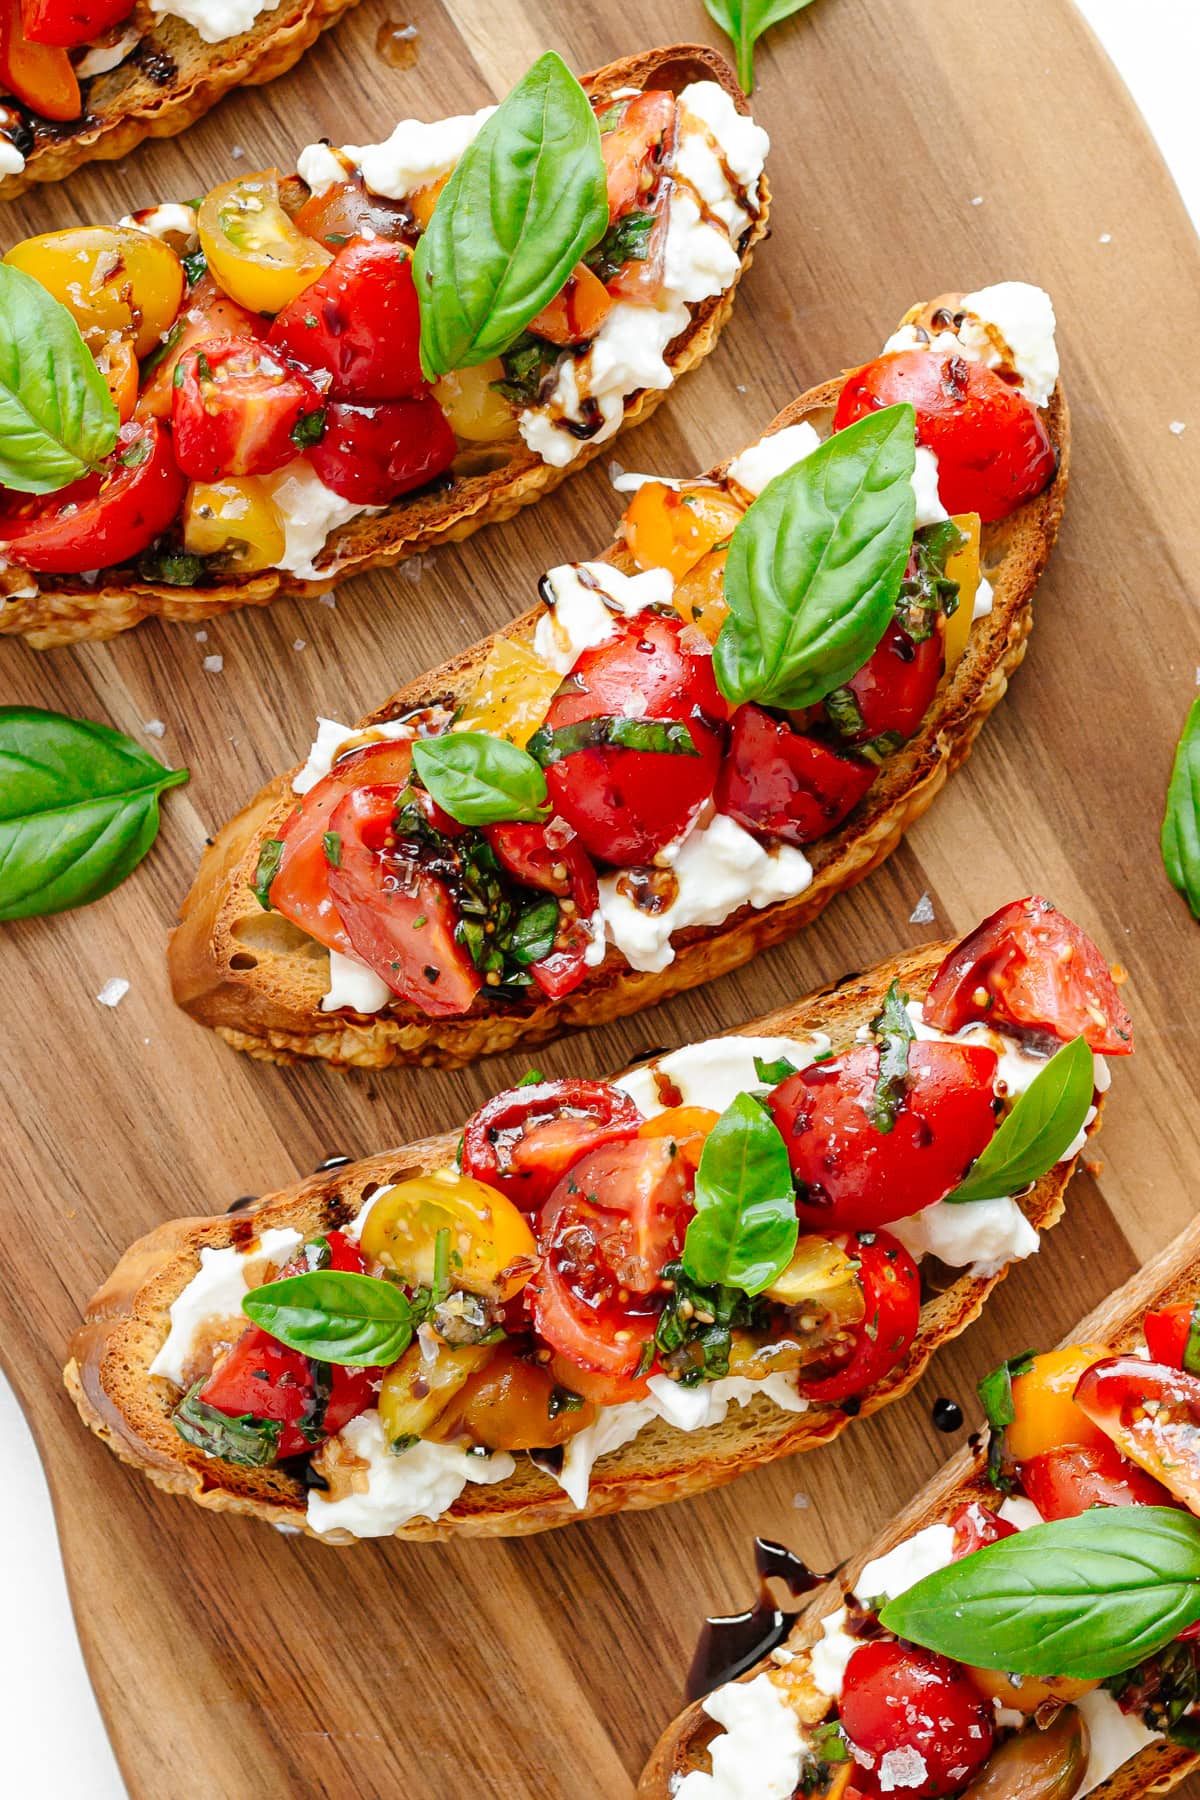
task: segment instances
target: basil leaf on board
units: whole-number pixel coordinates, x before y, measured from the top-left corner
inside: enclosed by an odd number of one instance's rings
[[[167,769],[129,738],[106,726],[33,707],[0,706],[0,922],[61,912],[98,900],[125,879],[148,852],[159,829],[159,794],[189,779],[187,769]]]
[[[1092,1101],[1095,1079],[1094,1057],[1085,1040],[1080,1036],[1059,1049],[1015,1103],[961,1184],[945,1197],[948,1203],[963,1203],[1017,1194],[1053,1168],[1082,1129]]]
[[[1161,856],[1168,880],[1185,898],[1194,916],[1200,919],[1200,701],[1199,697],[1192,703],[1175,752],[1161,831]]]
[[[1075,1518],[1054,1520],[998,1541],[926,1577],[881,1610],[881,1623],[894,1634],[967,1664],[1024,1675],[1103,1680],[1120,1673],[1165,1646],[1200,1616],[1200,1519],[1171,1507],[1097,1507]]]
[[[413,269],[421,315],[420,357],[427,379],[489,360],[505,350],[564,285],[576,264],[605,234],[609,220],[606,174],[597,122],[585,91],[556,52],[544,54],[487,120],[454,169],[416,246]]]
[[[708,14],[731,39],[734,47],[739,82],[747,96],[754,90],[753,50],[755,45],[767,30],[793,16],[810,4],[812,0],[703,0]]]
[[[771,1117],[758,1100],[742,1092],[722,1114],[704,1142],[695,1184],[695,1214],[687,1227],[682,1260],[689,1278],[704,1287],[732,1287],[752,1295],[765,1289],[791,1261],[798,1235],[794,1188],[786,1147]]]
[[[281,1428],[280,1421],[256,1419],[252,1414],[229,1416],[203,1402],[198,1396],[207,1378],[202,1378],[193,1385],[171,1416],[173,1426],[184,1440],[208,1455],[248,1467],[270,1466],[276,1459]]]
[[[908,1090],[908,1065],[909,1047],[916,1037],[915,1029],[907,1011],[907,996],[901,994],[895,980],[890,983],[881,1011],[871,1022],[871,1029],[879,1050],[879,1062],[870,1117],[877,1131],[887,1135],[894,1128],[897,1112]]]
[[[797,1066],[785,1055],[769,1062],[757,1055],[753,1058],[757,1080],[771,1089],[779,1085],[790,1076],[798,1072]]]
[[[659,754],[700,755],[686,722],[599,714],[556,729],[542,726],[529,738],[528,751],[542,767],[548,767],[584,749],[602,747],[629,749]]]
[[[314,1270],[264,1284],[246,1294],[241,1305],[246,1316],[284,1345],[317,1360],[345,1366],[385,1366],[397,1360],[412,1339],[413,1309],[404,1291],[391,1282],[351,1271]]]
[[[733,529],[725,571],[725,597],[730,608],[714,649],[714,670],[721,693],[733,704],[754,701],[787,710],[806,708],[846,682],[869,658],[890,622],[912,547],[915,516],[915,413],[903,403],[871,413],[828,439],[808,456],[773,479]]]
[[[116,443],[119,421],[109,390],[69,310],[27,273],[0,262],[0,483],[24,493],[43,494],[57,491],[100,465]]]
[[[546,779],[537,761],[523,748],[489,733],[464,731],[414,741],[412,756],[414,769],[436,803],[458,823],[477,826],[503,822],[534,822],[544,817],[547,805]]]
[[[991,1485],[1003,1491],[1009,1491],[1013,1484],[1004,1474],[1005,1434],[1007,1428],[1015,1420],[1015,1405],[1012,1386],[1013,1379],[1028,1372],[1033,1366],[1034,1352],[1027,1351],[1002,1363],[982,1378],[977,1385],[977,1392],[984,1409],[990,1432],[987,1465],[988,1478]]]

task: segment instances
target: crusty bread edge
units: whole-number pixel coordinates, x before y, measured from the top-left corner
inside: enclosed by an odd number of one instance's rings
[[[814,880],[802,894],[762,909],[744,907],[719,926],[692,929],[675,937],[675,959],[660,973],[634,971],[611,946],[603,964],[559,1003],[536,997],[521,1003],[472,1009],[464,1018],[434,1020],[400,1003],[361,1021],[320,1010],[323,962],[305,967],[292,959],[287,971],[302,998],[280,996],[265,949],[259,957],[240,934],[262,928],[251,886],[259,843],[280,827],[294,803],[291,769],[270,783],[223,827],[204,855],[168,947],[173,996],[195,1019],[219,1031],[233,1046],[265,1061],[288,1062],[302,1056],[373,1068],[402,1063],[460,1065],[523,1043],[531,1047],[566,1030],[600,1024],[722,975],[811,922],[833,897],[865,877],[887,857],[965,757],[1024,654],[1032,623],[1032,597],[1058,531],[1069,476],[1070,430],[1066,399],[1058,389],[1048,414],[1061,465],[1052,486],[984,536],[985,561],[992,556],[996,592],[992,615],[974,625],[966,651],[912,741],[887,759],[864,802],[841,828],[809,848]],[[464,693],[499,636],[530,637],[540,612],[536,608],[401,690],[369,716],[370,724],[449,692]],[[839,380],[824,383],[793,402],[767,429],[772,432],[805,416],[826,416],[841,389]],[[613,545],[607,559],[632,568],[627,556]]]
[[[818,1621],[841,1604],[864,1566],[922,1528],[945,1517],[963,1501],[985,1492],[986,1449],[963,1448],[876,1538],[870,1548],[854,1556],[804,1607],[789,1635],[788,1645],[803,1650],[816,1639]],[[1151,1308],[1200,1295],[1200,1219],[1119,1288],[1110,1294],[1062,1340],[1067,1344],[1094,1341],[1128,1349],[1141,1337],[1143,1316]],[[704,1764],[701,1752],[717,1731],[698,1701],[680,1713],[663,1734],[650,1757],[638,1787],[639,1800],[669,1800],[673,1780]],[[1092,1793],[1095,1800],[1137,1800],[1142,1795],[1167,1793],[1200,1767],[1200,1756],[1180,1746],[1160,1742],[1141,1750]],[[770,1666],[766,1658],[739,1679],[750,1680]]]
[[[440,492],[435,491],[397,502],[379,515],[357,518],[333,534],[321,554],[322,579],[311,581],[277,570],[219,587],[192,589],[112,576],[93,588],[77,581],[55,591],[43,586],[34,594],[0,594],[0,634],[20,634],[36,649],[111,637],[153,616],[176,622],[198,622],[246,606],[263,606],[282,596],[312,597],[369,568],[390,566],[434,546],[463,540],[484,525],[505,521],[538,500],[615,443],[613,436],[587,444],[564,468],[552,468],[518,440],[505,466]],[[750,110],[728,62],[709,46],[677,43],[621,59],[581,78],[591,92],[605,92],[626,85],[644,85],[660,70],[699,73],[720,83],[743,114]],[[760,208],[744,236],[738,272],[723,293],[689,307],[690,323],[664,354],[676,380],[708,356],[732,312],[738,284],[752,260],[754,245],[766,234],[771,194],[765,174],[760,184]],[[671,390],[641,390],[626,400],[622,431],[646,419]]]
[[[167,1491],[186,1494],[210,1510],[228,1510],[307,1530],[304,1495],[291,1478],[274,1471],[242,1471],[211,1461],[182,1443],[169,1423],[175,1390],[146,1373],[169,1328],[169,1305],[195,1273],[200,1246],[229,1243],[249,1218],[255,1230],[289,1224],[311,1233],[357,1213],[366,1189],[447,1163],[457,1139],[451,1134],[322,1175],[260,1201],[250,1214],[168,1222],[131,1247],[89,1306],[73,1342],[64,1380],[84,1420],[114,1451]],[[594,1477],[587,1507],[579,1511],[550,1479],[524,1461],[511,1479],[494,1487],[473,1487],[438,1521],[413,1521],[395,1535],[428,1541],[456,1535],[521,1535],[620,1510],[655,1506],[721,1485],[754,1466],[831,1441],[846,1427],[852,1414],[835,1407],[816,1407],[801,1415],[785,1414],[761,1396],[744,1409],[733,1409],[723,1425],[684,1435],[655,1420],[632,1445],[605,1458]],[[781,1035],[824,1030],[840,1048],[875,1014],[893,978],[913,997],[922,997],[949,944],[932,944],[906,952],[867,974],[848,977],[735,1033]],[[864,1417],[908,1392],[940,1345],[959,1334],[978,1314],[1003,1273],[985,1280],[962,1275],[923,1306],[920,1329],[904,1362],[865,1397],[859,1410]],[[1020,1204],[1035,1227],[1045,1231],[1060,1218],[1073,1161],[1046,1175]],[[354,1542],[347,1534],[312,1534],[327,1542]]]

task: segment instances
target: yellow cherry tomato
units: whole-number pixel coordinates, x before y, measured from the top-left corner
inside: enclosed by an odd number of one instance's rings
[[[364,1254],[398,1273],[407,1283],[429,1286],[434,1278],[438,1233],[449,1230],[450,1285],[502,1300],[511,1299],[528,1281],[536,1265],[536,1243],[529,1225],[517,1208],[494,1188],[449,1169],[403,1181],[377,1199],[368,1213],[360,1241]]]
[[[385,1441],[389,1444],[408,1437],[425,1435],[440,1413],[447,1407],[471,1376],[484,1367],[494,1354],[494,1345],[452,1345],[440,1342],[434,1359],[427,1359],[422,1344],[414,1342],[385,1376],[380,1389],[378,1404]]]
[[[561,675],[529,646],[517,639],[502,637],[495,642],[474,685],[465,700],[458,721],[460,729],[485,732],[505,738],[523,748],[545,718],[552,698],[563,681]]]
[[[719,1115],[716,1111],[700,1106],[682,1105],[669,1108],[647,1120],[638,1129],[638,1137],[655,1137],[664,1136],[673,1139],[684,1161],[694,1169],[698,1167],[705,1140],[718,1121]]]
[[[450,171],[435,181],[415,191],[409,198],[408,202],[414,221],[423,232],[428,226],[438,199],[449,178]]]
[[[133,416],[138,396],[139,366],[132,340],[129,336],[114,332],[93,350],[97,366],[105,381],[121,421],[125,422]]]
[[[966,537],[967,542],[946,559],[945,575],[959,584],[958,607],[945,623],[944,652],[947,672],[951,671],[966,649],[972,624],[974,605],[980,581],[980,516],[974,513],[953,516],[953,522]]]
[[[470,1376],[450,1404],[440,1414],[432,1435],[439,1438],[468,1438],[474,1443],[492,1450],[514,1451],[557,1447],[587,1427],[596,1417],[596,1406],[573,1393],[566,1395],[549,1368],[518,1354],[508,1343],[501,1343],[484,1368]]]
[[[766,1297],[779,1304],[812,1310],[814,1315],[827,1314],[841,1327],[857,1323],[863,1316],[865,1305],[862,1286],[857,1277],[857,1263],[846,1250],[830,1238],[817,1234],[804,1234],[799,1237],[791,1261],[766,1291]]]
[[[715,643],[729,610],[724,591],[724,576],[728,553],[727,548],[709,552],[676,583],[672,597],[673,605],[685,622],[695,625],[710,642]]]
[[[191,482],[185,504],[183,522],[184,547],[191,555],[220,557],[231,573],[247,574],[278,566],[286,547],[285,528],[267,487],[257,476],[225,476],[213,483]]]
[[[216,188],[201,202],[196,225],[210,272],[223,292],[252,311],[275,314],[319,277],[333,259],[330,250],[299,231],[280,205],[278,171],[271,169],[241,177]]]
[[[1100,1682],[1063,1677],[1037,1678],[1012,1674],[1001,1671],[967,1666],[966,1671],[972,1682],[985,1698],[998,1701],[1000,1705],[1030,1715],[1046,1701],[1053,1700],[1061,1704],[1075,1700],[1082,1694],[1097,1687]]]
[[[179,257],[165,242],[135,228],[81,226],[23,240],[8,251],[3,260],[34,278],[72,312],[86,340],[94,347],[113,333],[131,334],[137,357],[148,355],[174,321],[183,298],[185,277]]]
[[[1063,1445],[1105,1447],[1111,1440],[1074,1402],[1073,1393],[1078,1380],[1088,1367],[1111,1354],[1104,1345],[1086,1344],[1046,1352],[1035,1357],[1028,1372],[1012,1378],[1014,1421],[1006,1429],[1005,1448],[1009,1459],[1018,1464]]]
[[[743,508],[723,489],[711,486],[696,486],[676,490],[656,481],[644,483],[636,492],[624,516],[623,527],[627,548],[640,568],[666,568],[677,582],[709,553],[730,536],[743,514]]]
[[[471,443],[491,443],[515,439],[518,431],[517,411],[493,385],[504,378],[503,363],[497,358],[468,368],[452,371],[434,383],[434,392],[457,438]]]

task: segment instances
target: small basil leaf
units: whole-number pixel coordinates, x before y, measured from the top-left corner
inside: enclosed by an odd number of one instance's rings
[[[0,263],[0,483],[24,493],[43,494],[58,490],[98,467],[116,443],[119,420],[111,395],[71,313],[31,276],[6,263]]]
[[[340,833],[331,831],[323,833],[323,844],[326,860],[331,867],[340,868],[342,857],[342,841]]]
[[[1082,1129],[1092,1101],[1095,1079],[1094,1056],[1082,1036],[1061,1047],[1018,1099],[964,1179],[945,1199],[956,1204],[1018,1194],[1053,1168]]]
[[[911,479],[915,463],[915,413],[908,404],[882,408],[835,434],[804,459],[772,480],[738,523],[732,535],[725,572],[725,596],[730,609],[714,648],[714,670],[721,692],[733,704],[754,701],[784,709],[803,709],[843,684],[869,659],[891,619],[914,538],[915,500]]]
[[[798,1226],[792,1177],[786,1147],[774,1122],[760,1102],[744,1092],[725,1110],[705,1140],[696,1177],[695,1214],[687,1227],[682,1260],[688,1276],[703,1287],[727,1286],[753,1295],[766,1288],[790,1262],[797,1241]]]
[[[108,727],[36,708],[0,706],[0,921],[56,913],[90,903],[108,893],[129,875],[151,847],[159,829],[159,794],[189,779],[187,769],[169,770],[125,736]]]
[[[242,1303],[245,1315],[287,1347],[316,1359],[344,1366],[386,1366],[397,1360],[412,1339],[413,1310],[405,1293],[393,1283],[351,1271],[315,1270],[267,1283],[247,1293]]]
[[[482,127],[453,170],[414,253],[414,274],[421,314],[420,356],[427,379],[489,360],[504,351],[563,286],[579,259],[605,235],[609,212],[605,166],[596,119],[586,93],[556,53],[544,54]]]
[[[285,849],[284,840],[270,837],[262,842],[253,880],[252,887],[261,907],[267,911],[271,911],[270,889],[279,871]]]
[[[606,747],[636,750],[650,753],[695,756],[700,754],[686,722],[608,715],[598,715],[555,729],[543,725],[529,738],[528,751],[544,768],[584,749]]]
[[[655,213],[630,212],[616,221],[607,231],[598,245],[585,256],[584,260],[602,282],[606,284],[614,278],[627,261],[646,260],[649,250],[650,236],[656,222]]]
[[[552,895],[529,904],[520,914],[512,934],[511,954],[521,965],[533,965],[548,956],[553,948],[558,928],[558,901]]]
[[[757,1081],[768,1087],[773,1088],[779,1085],[790,1076],[798,1072],[797,1065],[786,1056],[782,1056],[772,1061],[768,1061],[756,1055],[753,1059]]]
[[[753,91],[754,83],[753,51],[756,43],[767,30],[793,16],[809,4],[812,0],[704,0],[705,7],[710,16],[731,39],[735,50],[739,83],[747,95]]]
[[[1200,1374],[1200,1303],[1193,1304],[1181,1365],[1184,1371],[1193,1374]]]
[[[1192,703],[1175,753],[1161,829],[1161,853],[1168,880],[1185,897],[1194,916],[1200,919],[1200,701],[1200,697]]]
[[[1200,1519],[1167,1507],[1099,1507],[1074,1518],[1048,1522],[992,1544],[927,1577],[882,1609],[881,1624],[898,1636],[970,1665],[1035,1677],[1053,1676],[1085,1680],[1108,1679],[1160,1650],[1200,1616]]]
[[[1014,1378],[1028,1372],[1033,1365],[1033,1353],[1028,1351],[1004,1362],[981,1379],[976,1387],[990,1429],[987,1470],[989,1480],[993,1486],[1005,1490],[1011,1488],[1012,1482],[1004,1475],[1005,1435],[1007,1427],[1015,1420],[1015,1407],[1012,1384]]]
[[[546,781],[540,765],[527,751],[507,740],[484,732],[463,731],[414,741],[412,765],[435,802],[458,823],[477,826],[503,822],[532,822],[543,818],[547,804]]]
[[[201,1379],[190,1389],[171,1416],[173,1426],[184,1440],[208,1455],[243,1466],[252,1467],[270,1466],[276,1461],[281,1427],[280,1421],[257,1419],[249,1413],[230,1417],[198,1398],[205,1381]]]
[[[909,1047],[916,1037],[915,1029],[907,1011],[907,996],[900,993],[897,983],[893,980],[888,989],[881,1011],[870,1023],[879,1051],[879,1063],[874,1092],[871,1119],[877,1131],[886,1134],[892,1132],[899,1108],[908,1090],[908,1063]]]

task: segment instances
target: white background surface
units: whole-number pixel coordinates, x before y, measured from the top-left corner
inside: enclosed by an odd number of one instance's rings
[[[4,1695],[6,1791],[36,1800],[124,1800],[124,1790],[87,1680],[68,1603],[47,1487],[29,1432],[9,1388],[0,1375],[0,1439],[5,1445],[5,1480],[0,1486],[0,1591],[4,1592],[7,1629],[0,1636],[0,1693]],[[1077,0],[1150,124],[1196,224],[1200,229],[1200,128],[1197,124],[1196,78],[1200,65],[1200,0]]]

